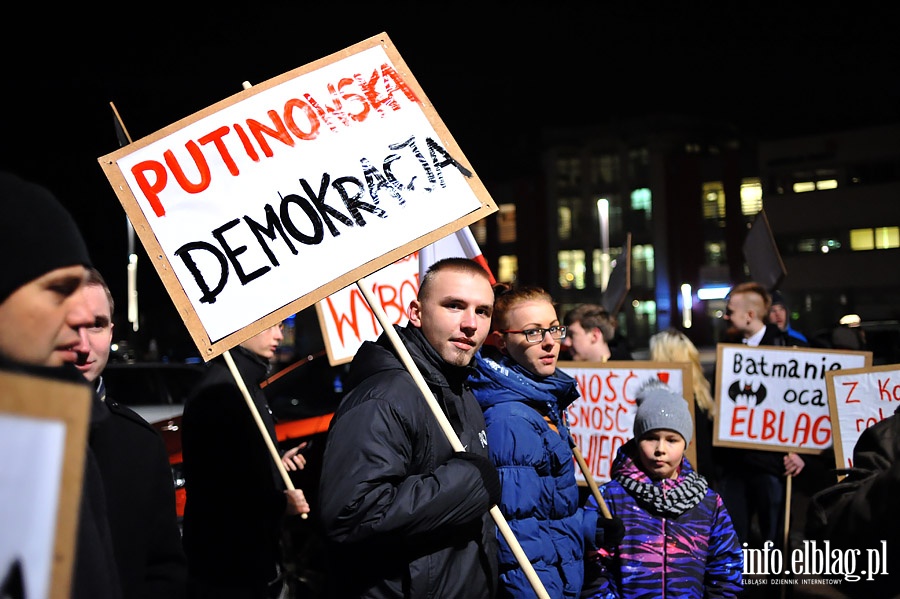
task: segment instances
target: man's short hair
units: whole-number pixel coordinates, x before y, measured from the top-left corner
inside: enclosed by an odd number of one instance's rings
[[[108,300],[111,316],[114,312],[115,302],[110,290],[102,274],[95,268],[92,267],[88,269],[88,273],[86,281],[86,286],[100,286],[104,291]]]
[[[426,299],[428,292],[437,273],[446,270],[454,270],[465,273],[482,276],[490,285],[490,277],[487,271],[478,263],[473,260],[466,258],[453,257],[439,260],[433,263],[427,270],[420,283],[417,296],[420,301]]]
[[[564,324],[567,326],[578,323],[587,331],[595,328],[600,330],[603,337],[607,343],[613,339],[615,334],[615,325],[611,316],[607,310],[601,305],[585,303],[577,306],[567,312],[564,318]]]
[[[771,305],[771,297],[765,286],[756,282],[750,281],[739,284],[732,288],[728,295],[728,298],[735,295],[742,294],[753,294],[759,297],[763,305],[761,306],[762,312],[761,316],[764,321]]]

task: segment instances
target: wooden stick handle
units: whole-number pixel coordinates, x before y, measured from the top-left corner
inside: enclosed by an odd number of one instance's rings
[[[403,364],[410,373],[433,413],[454,450],[458,452],[464,450],[463,446],[434,396],[411,357],[408,351],[383,310],[380,303],[376,300],[361,281],[357,281],[357,285],[394,347]],[[498,506],[494,505],[490,512],[503,537],[516,557],[519,564],[532,586],[537,596],[542,599],[550,599],[533,566],[509,527]]]
[[[604,518],[609,519],[613,518],[600,492],[578,447],[573,437],[573,452],[585,479],[598,505],[600,511]]]
[[[237,385],[240,390],[272,457],[281,476],[288,490],[296,490],[282,462],[280,454],[275,446],[250,394],[234,362],[229,350],[226,350],[223,354],[227,365]],[[300,517],[305,519],[309,516],[304,512]]]

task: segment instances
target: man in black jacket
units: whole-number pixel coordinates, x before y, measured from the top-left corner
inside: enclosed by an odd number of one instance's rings
[[[81,342],[76,348],[77,354],[76,366],[97,391],[92,413],[89,443],[96,456],[104,479],[109,519],[120,579],[125,599],[179,599],[185,595],[187,574],[186,559],[182,547],[175,506],[175,491],[167,453],[162,436],[138,414],[107,396],[102,375],[109,358],[113,327],[112,317],[114,300],[104,279],[96,269],[89,269],[87,283],[82,291],[93,316],[92,325],[80,328]]]
[[[408,326],[394,328],[466,451],[456,452],[387,334],[361,346],[350,366],[348,388],[329,429],[320,484],[322,520],[329,547],[328,595],[334,597],[487,599],[495,595],[498,575],[496,529],[488,510],[500,501],[500,479],[488,456],[483,412],[466,384],[474,356],[489,333],[494,296],[488,275],[475,261],[452,257],[433,264],[421,282],[418,297],[410,303]]]
[[[208,370],[186,401],[182,422],[183,463],[186,483],[186,501],[183,522],[183,541],[189,568],[188,595],[189,599],[266,599],[271,587],[278,589],[281,535],[284,517],[308,513],[310,508],[301,489],[288,490],[251,411],[222,355],[208,362]],[[267,377],[270,362],[283,338],[280,323],[261,332],[229,352],[273,444],[277,447],[274,418],[259,384]],[[281,455],[284,465],[305,466],[305,459],[298,451],[302,444]]]
[[[784,505],[786,498],[786,476],[796,477],[804,469],[805,461],[797,454],[750,449],[724,448],[718,452],[717,459],[723,468],[719,491],[728,510],[741,542],[753,543],[751,537],[751,519],[756,515],[762,543],[770,540],[779,548],[779,530],[784,524]],[[766,287],[754,282],[746,282],[736,286],[729,292],[724,319],[732,325],[729,342],[743,343],[750,347],[763,346],[785,347],[791,345],[798,346],[794,339],[789,339],[777,326],[766,323],[771,299]]]
[[[4,212],[0,224],[0,254],[6,258],[0,277],[0,367],[7,370],[83,384],[87,384],[70,363],[75,359],[75,347],[80,341],[79,329],[94,322],[82,292],[91,261],[83,238],[70,214],[47,189],[5,172],[0,172],[0,206]],[[81,497],[66,497],[63,501],[80,501],[70,597],[74,599],[120,599],[122,594],[115,565],[102,478],[93,451],[86,447]]]

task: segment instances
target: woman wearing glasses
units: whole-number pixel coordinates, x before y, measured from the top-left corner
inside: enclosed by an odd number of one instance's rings
[[[574,598],[579,596],[583,580],[583,558],[586,539],[593,544],[597,526],[597,513],[579,508],[579,493],[574,471],[574,460],[565,410],[579,396],[575,379],[556,368],[561,341],[566,335],[566,327],[561,325],[551,296],[539,287],[525,287],[496,294],[492,321],[492,346],[485,344],[476,356],[476,373],[468,380],[484,412],[490,457],[497,467],[502,485],[500,509],[549,596],[555,598]],[[499,557],[501,577],[498,597],[525,597],[535,594],[532,586],[506,542],[501,540]]]

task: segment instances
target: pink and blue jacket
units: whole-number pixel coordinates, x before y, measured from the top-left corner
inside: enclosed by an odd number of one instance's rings
[[[587,555],[583,598],[597,599],[676,598],[736,598],[742,589],[743,558],[740,544],[727,511],[719,495],[708,487],[706,480],[684,459],[677,479],[653,481],[636,465],[637,443],[633,438],[619,449],[611,471],[612,480],[601,486],[600,491],[612,515],[623,520],[626,535],[619,546],[591,552]],[[597,509],[597,502],[591,496],[585,509]]]

